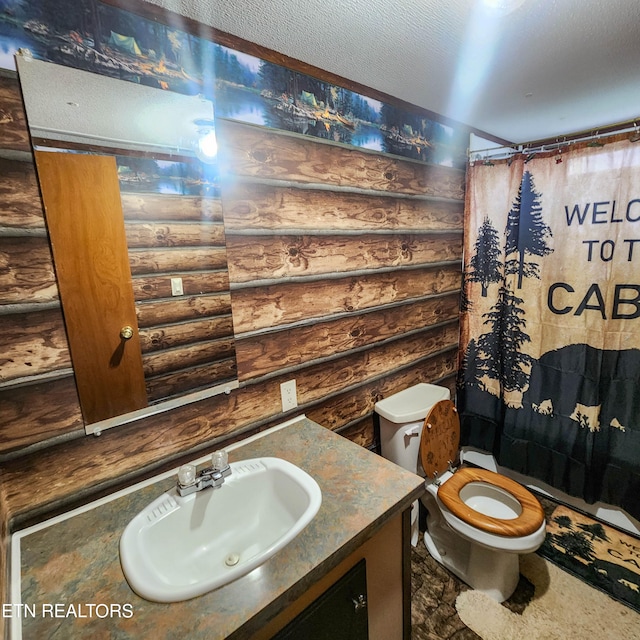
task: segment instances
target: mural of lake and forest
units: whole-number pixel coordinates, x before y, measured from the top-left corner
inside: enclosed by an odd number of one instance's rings
[[[220,177],[218,163],[208,164],[197,162],[184,162],[123,155],[115,155],[119,184],[121,192],[138,192],[142,191],[158,193],[208,197],[220,197]]]
[[[180,16],[167,14],[176,24],[167,25],[95,0],[0,0],[0,68],[15,69],[13,56],[19,48],[28,48],[36,58],[155,87],[192,95],[201,94],[214,102],[216,115],[240,121],[299,133],[435,164],[465,168],[469,132],[462,126],[454,128],[424,116],[402,110],[351,91],[220,45],[181,29]]]

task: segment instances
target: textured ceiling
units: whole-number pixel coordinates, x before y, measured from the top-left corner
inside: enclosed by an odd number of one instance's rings
[[[519,5],[509,13],[488,5],[503,4],[508,0],[218,0],[151,0],[152,3],[265,47],[466,124],[506,140],[523,142],[594,129],[640,116],[640,0],[515,0]]]

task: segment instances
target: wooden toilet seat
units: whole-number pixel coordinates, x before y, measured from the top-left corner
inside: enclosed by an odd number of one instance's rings
[[[445,507],[455,516],[474,527],[486,532],[507,537],[522,537],[533,533],[541,527],[545,519],[544,512],[538,500],[526,488],[501,474],[477,468],[462,468],[455,471],[451,477],[438,488],[437,496]],[[459,453],[460,423],[455,405],[449,400],[442,400],[434,405],[425,419],[420,442],[420,460],[427,478],[436,478],[457,462]],[[465,504],[459,496],[460,491],[468,484],[473,482],[482,482],[502,489],[512,495],[520,504],[522,508],[521,514],[513,519],[501,519],[482,514]]]
[[[542,525],[545,519],[544,512],[538,500],[523,486],[501,474],[478,468],[465,467],[457,470],[452,477],[440,486],[437,493],[438,498],[449,511],[462,520],[483,531],[497,535],[508,537],[522,537],[536,532]],[[513,519],[500,519],[489,516],[476,511],[464,503],[458,494],[470,482],[481,482],[498,487],[509,493],[520,503],[522,510],[519,516]]]

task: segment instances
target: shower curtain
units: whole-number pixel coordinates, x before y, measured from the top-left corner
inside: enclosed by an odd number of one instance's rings
[[[634,144],[626,135],[552,152],[515,156],[506,161],[477,161],[469,166],[465,211],[465,247],[461,323],[461,348],[457,396],[462,428],[462,443],[493,453],[500,465],[536,478],[589,503],[600,501],[619,506],[640,519],[640,142]]]

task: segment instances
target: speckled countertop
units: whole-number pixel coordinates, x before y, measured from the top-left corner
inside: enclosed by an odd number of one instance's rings
[[[407,508],[423,491],[423,480],[310,420],[303,418],[229,452],[230,461],[266,456],[276,456],[296,464],[315,478],[322,490],[322,506],[313,521],[288,545],[259,568],[234,582],[192,600],[169,604],[158,604],[141,599],[128,586],[121,569],[118,546],[122,531],[135,514],[174,484],[174,478],[166,479],[20,538],[21,586],[22,607],[19,612],[14,606],[13,618],[20,616],[23,639],[119,639],[234,638],[247,637],[289,604],[375,533],[392,517]]]

